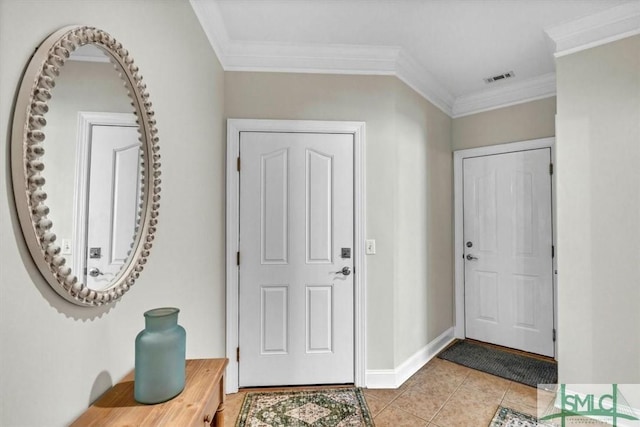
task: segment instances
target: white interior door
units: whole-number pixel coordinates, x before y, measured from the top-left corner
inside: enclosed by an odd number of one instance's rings
[[[464,187],[465,297],[465,323],[466,337],[548,356],[554,356],[553,326],[552,238],[550,152],[549,148],[463,159]]]
[[[353,254],[344,254],[342,249],[353,250],[353,135],[339,134],[242,132],[240,136],[240,238],[239,299],[239,386],[352,383],[354,379],[354,307]]]
[[[137,127],[125,126],[99,126],[92,126],[89,178],[89,195],[87,208],[86,267],[86,284],[93,289],[101,289],[109,285],[126,261],[133,242],[138,211],[140,184],[140,145]]]

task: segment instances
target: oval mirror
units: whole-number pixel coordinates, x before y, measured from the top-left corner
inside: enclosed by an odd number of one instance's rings
[[[42,275],[57,292],[71,302],[86,306],[96,306],[116,301],[132,287],[147,261],[156,229],[160,195],[160,169],[157,130],[148,93],[137,68],[127,50],[108,33],[92,27],[76,26],[61,29],[47,38],[34,54],[24,75],[16,104],[11,145],[13,186],[18,215],[27,246]]]

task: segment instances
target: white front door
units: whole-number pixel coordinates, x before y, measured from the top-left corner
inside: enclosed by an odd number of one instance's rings
[[[354,239],[353,192],[353,164],[354,136],[349,134],[241,132],[240,137],[240,238],[239,299],[239,386],[354,383],[354,318],[353,243]]]
[[[140,183],[139,169],[140,165],[140,145],[137,127],[131,126],[93,125],[91,132],[91,147],[89,177],[89,197],[87,206],[86,267],[85,283],[92,289],[102,289],[108,286],[123,266],[129,254],[134,237],[138,212]]]
[[[547,356],[554,356],[553,329],[552,234],[551,203],[550,148],[532,150],[463,159],[464,207],[465,319],[466,337]]]

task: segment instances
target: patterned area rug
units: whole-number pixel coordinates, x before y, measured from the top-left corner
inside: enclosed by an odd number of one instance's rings
[[[274,427],[278,426],[305,427],[374,427],[373,421],[360,388],[342,388],[340,389],[331,389],[307,391],[263,392],[248,392],[245,398],[235,427]]]
[[[557,380],[557,365],[554,363],[501,350],[491,347],[472,343],[464,340],[457,342],[439,354],[438,357],[456,363],[478,370],[534,387],[540,384],[555,384]]]
[[[534,427],[543,426],[546,424],[539,424],[536,417],[516,411],[506,407],[499,406],[495,415],[489,426],[490,427]]]

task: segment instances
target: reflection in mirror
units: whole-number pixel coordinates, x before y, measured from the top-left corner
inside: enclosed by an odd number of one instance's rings
[[[141,184],[140,173],[140,147],[135,119],[128,114],[108,113],[80,113],[80,131],[76,173],[76,187],[89,188],[87,193],[77,193],[75,202],[74,233],[73,244],[79,249],[73,264],[77,271],[83,274],[85,284],[92,289],[103,289],[108,288],[127,261],[133,244],[136,226],[139,215],[139,205]]]
[[[146,264],[155,236],[158,219],[161,180],[158,130],[146,86],[132,57],[123,45],[106,32],[89,26],[73,26],[60,29],[48,37],[36,50],[24,74],[15,104],[11,148],[13,185],[16,209],[25,241],[36,266],[53,289],[70,302],[85,306],[98,306],[116,301],[133,286]]]
[[[55,226],[63,256],[67,257],[67,264],[83,283],[91,289],[107,289],[127,260],[134,237],[140,186],[140,141],[133,109],[123,81],[104,51],[92,45],[85,45],[76,50],[61,69],[53,89],[47,117],[47,138],[50,148],[43,157],[47,166],[47,182],[44,188],[49,196],[50,218]]]

